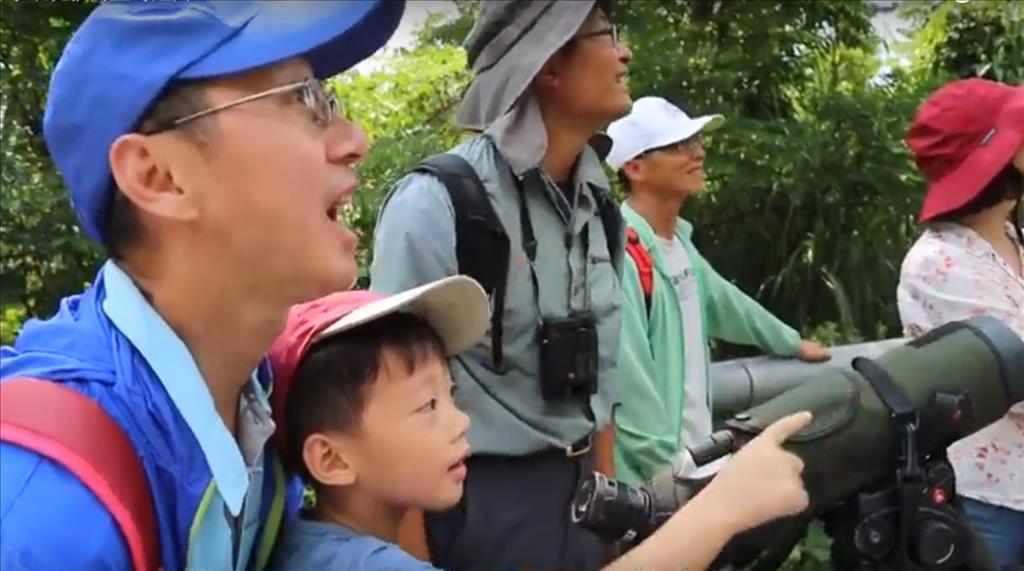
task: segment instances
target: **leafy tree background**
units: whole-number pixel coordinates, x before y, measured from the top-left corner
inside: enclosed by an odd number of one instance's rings
[[[713,265],[779,316],[826,342],[839,343],[899,335],[893,298],[901,258],[918,232],[914,219],[925,189],[903,143],[906,127],[918,105],[940,84],[958,77],[980,76],[1016,84],[1024,81],[1024,10],[1021,3],[996,0],[883,2],[852,0],[745,1],[741,0],[619,0],[613,15],[634,54],[629,83],[635,97],[652,94],[667,97],[693,114],[722,113],[728,118],[722,129],[707,138],[709,183],[701,197],[686,207],[685,214],[696,226],[695,241]],[[49,75],[67,39],[95,4],[84,2],[5,2],[0,3],[0,140],[2,159],[0,198],[0,341],[10,343],[25,317],[50,315],[61,298],[89,284],[102,259],[100,250],[85,240],[75,223],[61,181],[47,155],[40,128]],[[361,265],[366,272],[377,208],[388,187],[421,158],[455,144],[465,135],[452,127],[451,117],[470,78],[460,44],[470,28],[478,0],[456,0],[456,19],[429,18],[412,47],[393,54],[380,69],[366,73],[351,72],[333,80],[350,116],[361,123],[374,142],[371,155],[359,168],[363,183],[346,222],[362,233]],[[827,543],[818,530],[790,556],[790,569],[827,569]],[[898,9],[908,23],[907,40],[887,45],[870,24],[873,14]],[[741,348],[718,347],[719,357],[744,354]]]

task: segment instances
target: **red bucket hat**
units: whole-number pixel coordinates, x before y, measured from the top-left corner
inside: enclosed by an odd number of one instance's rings
[[[477,282],[465,276],[451,276],[390,296],[364,291],[350,291],[337,293],[295,306],[290,310],[284,330],[270,347],[269,358],[274,377],[271,403],[276,427],[274,439],[280,450],[287,441],[286,406],[288,393],[298,367],[311,347],[320,341],[397,312],[413,314],[427,322],[441,338],[448,356],[454,356],[477,344],[485,334],[489,323],[489,308],[486,294]]]
[[[1009,163],[1024,144],[1024,86],[1012,86],[1004,83],[977,78],[951,82],[939,89],[920,107],[909,130],[906,141],[918,167],[928,179],[929,186],[919,218],[922,223],[963,207],[980,194],[987,184]]]

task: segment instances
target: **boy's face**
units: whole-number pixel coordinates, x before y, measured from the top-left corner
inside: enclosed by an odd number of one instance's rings
[[[412,508],[438,510],[450,508],[461,499],[466,472],[465,460],[470,450],[466,435],[469,424],[469,417],[456,407],[452,394],[453,384],[445,360],[432,358],[407,374],[401,359],[385,348],[379,375],[367,389],[361,425],[350,434],[340,436],[340,445],[354,480],[346,493],[352,497],[367,497],[385,507]]]

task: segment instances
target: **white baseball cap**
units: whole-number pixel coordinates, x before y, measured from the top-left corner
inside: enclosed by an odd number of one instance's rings
[[[337,305],[343,313],[314,337],[314,343],[394,313],[409,313],[422,319],[434,329],[442,341],[448,356],[456,355],[480,342],[486,333],[489,323],[489,305],[484,289],[474,280],[462,274],[441,279],[388,296],[367,292],[343,292],[337,296],[340,301]]]
[[[658,97],[643,97],[634,102],[629,114],[611,123],[607,130],[607,134],[612,140],[612,147],[606,158],[607,163],[617,172],[623,165],[646,151],[682,141],[701,131],[710,131],[718,128],[725,119],[722,115],[707,115],[695,118],[691,118],[683,111],[665,99]]]

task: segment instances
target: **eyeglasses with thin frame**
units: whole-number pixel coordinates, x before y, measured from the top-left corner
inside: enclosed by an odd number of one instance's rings
[[[616,25],[613,24],[608,27],[603,29],[580,34],[572,39],[577,40],[607,35],[611,37],[613,45],[619,45],[619,35]]]
[[[152,135],[171,130],[197,119],[260,99],[288,92],[296,92],[300,102],[311,111],[315,123],[322,127],[326,127],[336,118],[344,116],[340,102],[335,94],[325,88],[320,80],[313,78],[307,78],[303,80],[272,88],[175,119],[161,122],[142,132],[147,135]]]
[[[644,157],[660,151],[694,151],[698,149],[703,149],[703,135],[699,132],[683,140],[655,148],[650,149],[642,153],[639,157]]]

